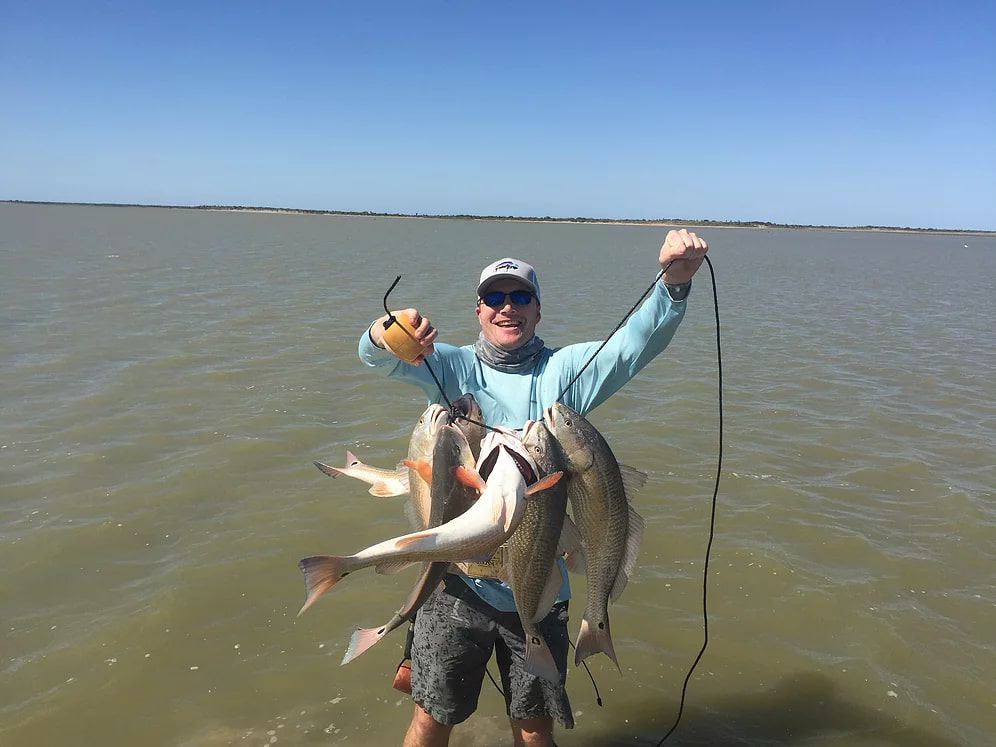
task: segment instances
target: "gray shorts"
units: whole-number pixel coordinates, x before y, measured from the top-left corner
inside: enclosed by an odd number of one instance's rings
[[[561,672],[561,683],[555,684],[524,671],[525,640],[518,614],[498,611],[479,598],[463,581],[452,575],[446,575],[444,588],[437,590],[417,613],[411,659],[412,697],[417,704],[439,723],[451,725],[465,721],[476,710],[486,667],[493,651],[501,677],[509,717],[516,720],[550,716],[568,729],[574,726],[573,714],[564,685],[567,669],[568,635],[567,630],[568,602],[558,602],[538,625]]]

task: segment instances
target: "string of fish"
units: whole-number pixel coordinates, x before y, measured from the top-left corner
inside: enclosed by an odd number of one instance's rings
[[[718,403],[718,459],[710,512],[710,520],[703,569],[702,605],[703,623],[703,642],[683,680],[677,713],[674,722],[656,745],[660,747],[678,727],[683,712],[689,682],[708,645],[708,577],[709,563],[715,532],[718,493],[722,469],[724,414],[723,409],[723,388],[721,342],[721,330],[715,272],[710,259],[706,255],[705,260],[709,269],[713,294],[714,313],[716,325]],[[670,263],[656,275],[654,280],[642,294],[558,396],[559,401],[597,356],[659,282],[669,267]],[[437,387],[444,402],[449,405],[451,416],[491,430],[496,430],[487,424],[476,421],[459,411],[458,407],[449,400],[428,359],[422,360]],[[402,278],[399,274],[385,294],[383,304],[388,317],[387,326],[398,321],[387,306],[387,298]],[[598,705],[603,705],[595,681],[586,663],[583,662],[595,689]],[[500,693],[501,689],[488,670],[488,676]],[[414,337],[403,324],[400,328],[417,343]]]

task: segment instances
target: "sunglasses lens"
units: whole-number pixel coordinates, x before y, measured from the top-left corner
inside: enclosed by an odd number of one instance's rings
[[[500,292],[494,291],[496,292],[490,292],[484,295],[482,299],[486,305],[493,308],[497,308],[503,306],[505,299],[505,294]]]
[[[532,301],[533,295],[530,291],[522,290],[517,290],[507,294],[499,291],[489,292],[482,297],[483,302],[488,306],[494,308],[500,308],[505,305],[506,299],[510,300],[512,304],[522,306],[527,305]]]

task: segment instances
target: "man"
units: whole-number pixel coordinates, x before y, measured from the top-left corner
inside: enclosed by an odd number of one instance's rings
[[[459,347],[437,342],[437,330],[414,308],[393,313],[409,319],[425,351],[412,365],[393,357],[384,340],[384,315],[360,337],[360,360],[390,377],[422,387],[430,402],[444,403],[433,376],[420,363],[427,359],[450,401],[468,391],[479,401],[487,425],[520,428],[528,419],[541,419],[543,409],[558,399],[584,415],[613,394],[667,346],[683,316],[692,279],[708,250],[707,242],[685,229],[669,231],[657,257],[665,273],[653,291],[561,397],[562,393],[591,358],[602,342],[582,343],[556,349],[547,348],[534,331],[541,319],[540,286],[533,266],[509,257],[487,266],[480,276],[476,313],[482,330],[476,344]],[[411,677],[414,714],[405,737],[404,747],[446,747],[453,726],[467,719],[475,711],[487,663],[494,649],[516,747],[549,747],[553,744],[553,719],[572,729],[572,711],[564,687],[567,665],[567,603],[570,589],[562,567],[563,585],[556,604],[539,626],[561,671],[560,683],[552,683],[524,672],[524,637],[510,588],[495,578],[447,575],[444,588],[439,589],[418,613],[414,634]]]

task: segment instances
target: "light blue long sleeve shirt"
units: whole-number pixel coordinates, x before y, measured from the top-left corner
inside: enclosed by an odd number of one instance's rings
[[[583,415],[588,413],[617,391],[668,346],[685,312],[687,300],[673,301],[662,282],[658,282],[649,296],[613,336],[566,392],[564,390],[600,346],[602,341],[579,343],[560,348],[543,348],[532,371],[508,373],[490,367],[477,358],[473,344],[460,347],[438,342],[427,360],[447,395],[445,402],[427,367],[407,364],[373,343],[367,331],[361,337],[358,350],[361,361],[389,377],[419,386],[426,394],[428,401],[446,405],[462,394],[469,393],[476,397],[487,425],[521,428],[527,420],[540,420],[544,409],[559,400]],[[462,577],[485,601],[501,611],[515,611],[511,589],[499,580]],[[568,576],[561,562],[563,582],[558,601],[570,598]]]

